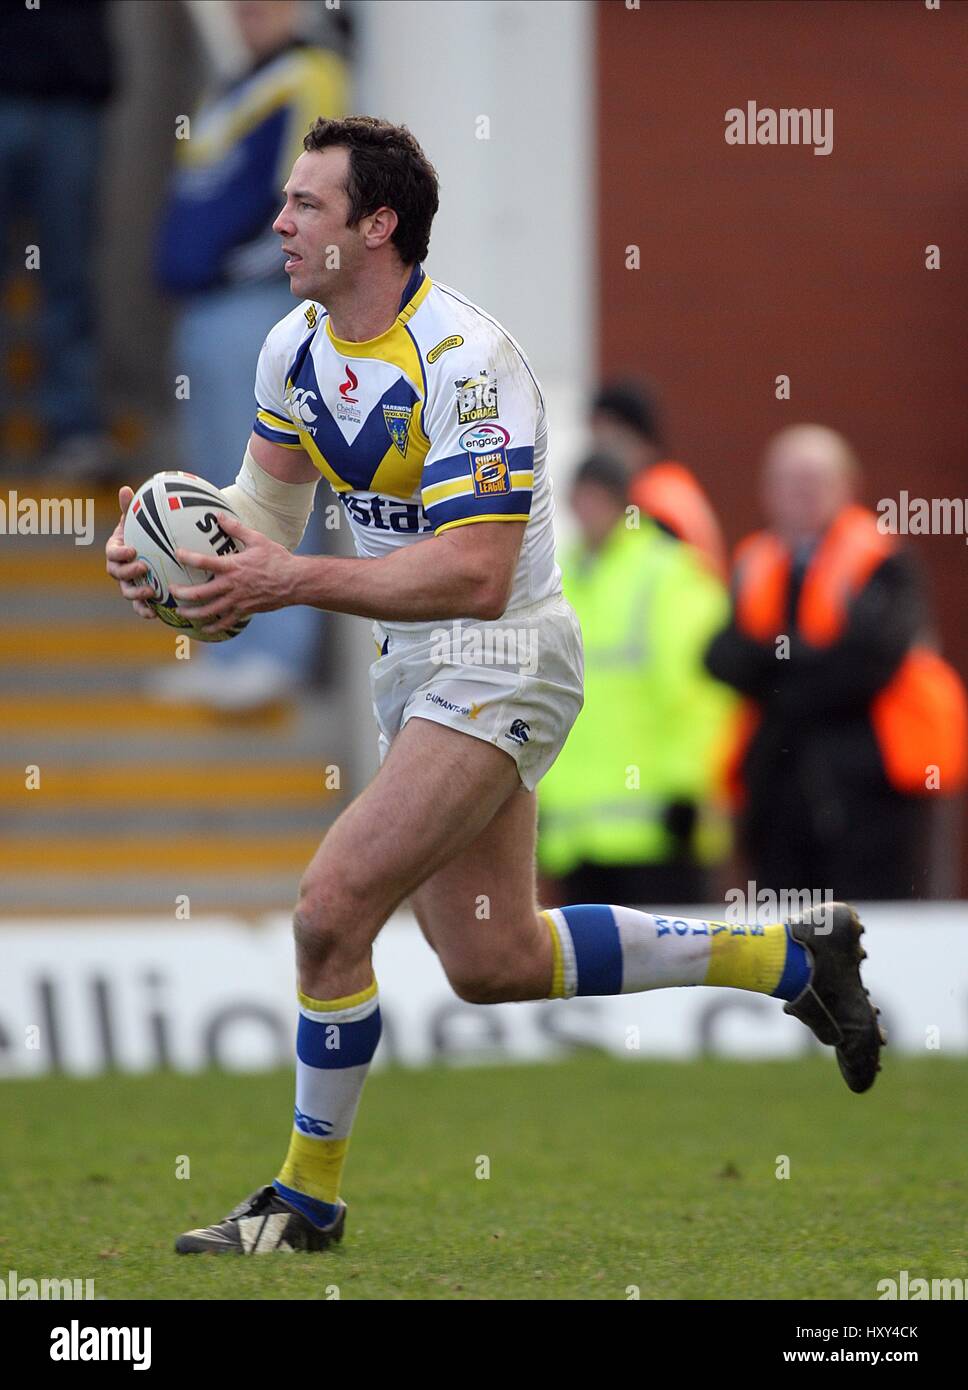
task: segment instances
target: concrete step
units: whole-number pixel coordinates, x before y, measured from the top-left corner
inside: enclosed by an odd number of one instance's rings
[[[0,580],[0,592],[4,593],[4,622],[18,627],[54,624],[58,626],[89,625],[141,624],[142,620],[132,613],[115,584],[104,575],[96,586],[77,584],[66,586],[61,590],[33,591],[25,587],[5,591]]]
[[[220,760],[202,762],[134,763],[113,764],[76,762],[70,764],[37,762],[39,785],[28,789],[23,768],[0,762],[0,809],[17,808],[21,814],[67,805],[82,806],[100,803],[107,807],[189,803],[195,806],[252,803],[257,807],[276,804],[319,804],[335,794],[327,787],[323,769],[299,762],[239,763]]]
[[[247,714],[227,716],[198,705],[172,706],[147,699],[133,686],[129,693],[50,692],[50,682],[45,679],[40,692],[33,694],[0,694],[0,726],[4,730],[6,748],[12,735],[39,735],[56,739],[100,738],[149,740],[153,735],[165,740],[175,734],[203,743],[208,738],[244,740],[244,748],[258,756],[262,739],[268,739],[277,754],[281,738],[302,732],[307,741],[318,737],[318,723],[326,720],[325,702],[312,702],[317,723],[310,731],[303,707],[288,703]],[[124,679],[131,683],[130,672]]]
[[[0,590],[6,594],[22,591],[38,599],[49,591],[71,593],[79,589],[112,591],[112,582],[106,573],[103,547],[75,547],[69,543],[27,545],[25,538],[17,538],[20,543],[15,546],[12,538],[3,538],[0,556]],[[118,598],[115,585],[114,596]]]
[[[59,921],[110,914],[169,913],[173,916],[179,908],[184,916],[183,900],[186,896],[191,917],[213,912],[225,912],[244,916],[279,910],[290,912],[296,900],[302,865],[296,874],[267,872],[241,879],[235,874],[208,872],[204,874],[143,871],[139,874],[78,879],[67,875],[38,882],[36,875],[5,875],[1,891],[3,917],[20,916],[37,917],[56,916]]]
[[[157,843],[169,836],[246,835],[320,835],[348,803],[348,796],[301,804],[242,802],[237,804],[197,805],[186,802],[155,803],[143,789],[139,805],[133,809],[130,801],[84,805],[82,810],[72,804],[46,805],[33,801],[25,811],[17,808],[0,809],[0,833],[8,844],[43,844],[51,840],[70,839],[82,832],[85,838],[97,836],[111,842],[135,824],[143,828],[147,841]]]
[[[14,665],[20,668],[62,666],[95,666],[99,668],[162,665],[175,658],[177,631],[157,621],[68,625],[63,623],[40,626],[34,621],[17,624],[5,622],[0,632],[0,663]]]
[[[172,835],[157,843],[143,813],[144,832],[107,837],[79,835],[20,840],[7,836],[0,845],[0,873],[3,877],[3,894],[15,875],[38,877],[37,892],[41,896],[48,880],[74,879],[86,896],[88,879],[106,875],[116,878],[136,878],[142,874],[166,878],[170,886],[189,874],[231,875],[248,883],[264,874],[300,874],[318,847],[319,835],[269,835],[256,830],[247,835]]]

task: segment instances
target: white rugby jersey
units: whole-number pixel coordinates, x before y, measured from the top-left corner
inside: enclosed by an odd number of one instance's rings
[[[522,520],[527,522],[508,612],[560,592],[560,572],[554,560],[553,497],[547,466],[547,423],[543,396],[521,348],[495,320],[454,290],[431,281],[417,265],[403,293],[397,318],[384,334],[362,343],[337,339],[325,308],[305,300],[269,331],[257,366],[255,432],[275,444],[304,449],[343,503],[359,557],[377,557],[448,529],[480,521]],[[415,628],[425,623],[386,623],[386,628]]]

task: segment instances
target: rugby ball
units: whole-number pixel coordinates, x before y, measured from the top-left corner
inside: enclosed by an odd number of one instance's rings
[[[220,556],[238,552],[243,546],[219,527],[217,515],[221,510],[235,517],[236,512],[219,489],[201,477],[181,470],[155,473],[136,492],[125,516],[124,541],[148,567],[143,582],[153,589],[153,597],[146,600],[163,622],[188,634],[195,640],[217,642],[236,636],[249,624],[246,617],[231,628],[212,635],[176,611],[180,603],[171,593],[171,585],[196,585],[209,581],[213,572],[180,564],[175,556],[178,548]]]

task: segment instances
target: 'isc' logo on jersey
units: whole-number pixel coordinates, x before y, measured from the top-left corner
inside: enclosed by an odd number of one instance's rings
[[[456,380],[458,423],[464,425],[498,417],[497,379],[484,370],[476,376]]]

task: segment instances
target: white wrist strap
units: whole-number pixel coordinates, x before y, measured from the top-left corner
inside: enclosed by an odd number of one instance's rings
[[[271,476],[258,464],[247,447],[235,484],[221,490],[243,523],[292,551],[299,545],[312,511],[318,479],[307,483],[285,483]]]

